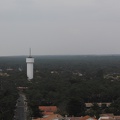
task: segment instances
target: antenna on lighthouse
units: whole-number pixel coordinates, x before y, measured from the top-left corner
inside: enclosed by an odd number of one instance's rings
[[[29,57],[33,57],[31,55],[31,48],[29,48]]]

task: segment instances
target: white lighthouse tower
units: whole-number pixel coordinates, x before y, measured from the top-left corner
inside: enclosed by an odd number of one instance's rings
[[[27,68],[27,74],[28,80],[34,79],[33,78],[33,67],[34,59],[31,55],[31,48],[29,51],[29,57],[26,58]]]

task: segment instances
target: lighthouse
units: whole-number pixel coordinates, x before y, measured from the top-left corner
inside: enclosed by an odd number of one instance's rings
[[[33,69],[34,59],[31,55],[31,48],[29,51],[29,55],[26,59],[27,67],[27,74],[28,80],[32,80],[33,78]]]

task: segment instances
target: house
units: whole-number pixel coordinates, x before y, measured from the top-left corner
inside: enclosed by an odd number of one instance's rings
[[[65,116],[64,119],[65,120],[80,120],[81,117],[73,117],[75,116],[69,117]]]
[[[39,106],[39,109],[43,112],[41,113],[45,116],[46,115],[53,115],[56,111],[57,113],[57,107],[55,106]]]
[[[80,120],[98,120],[96,118],[92,117],[91,117],[87,115],[88,116],[81,117]]]
[[[120,116],[114,116],[114,119],[116,120],[120,120]]]
[[[97,103],[100,108],[103,104],[105,104],[107,108],[108,107],[109,107],[111,103],[101,103]],[[86,107],[87,108],[91,108],[92,107],[94,103],[85,103]]]
[[[54,114],[50,115],[46,117],[34,119],[31,120],[63,120],[63,117],[61,115],[57,114]]]
[[[101,114],[99,119],[97,120],[116,120],[114,118],[114,114],[108,114],[110,113],[106,114]]]
[[[91,117],[87,115],[88,116],[80,117],[73,117],[75,116],[71,117],[65,117],[64,120],[98,120],[96,119],[97,118]]]

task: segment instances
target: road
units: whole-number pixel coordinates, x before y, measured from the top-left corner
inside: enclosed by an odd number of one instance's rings
[[[27,106],[26,99],[24,94],[20,94],[19,99],[17,101],[15,113],[14,119],[15,118],[14,120],[27,120]]]

